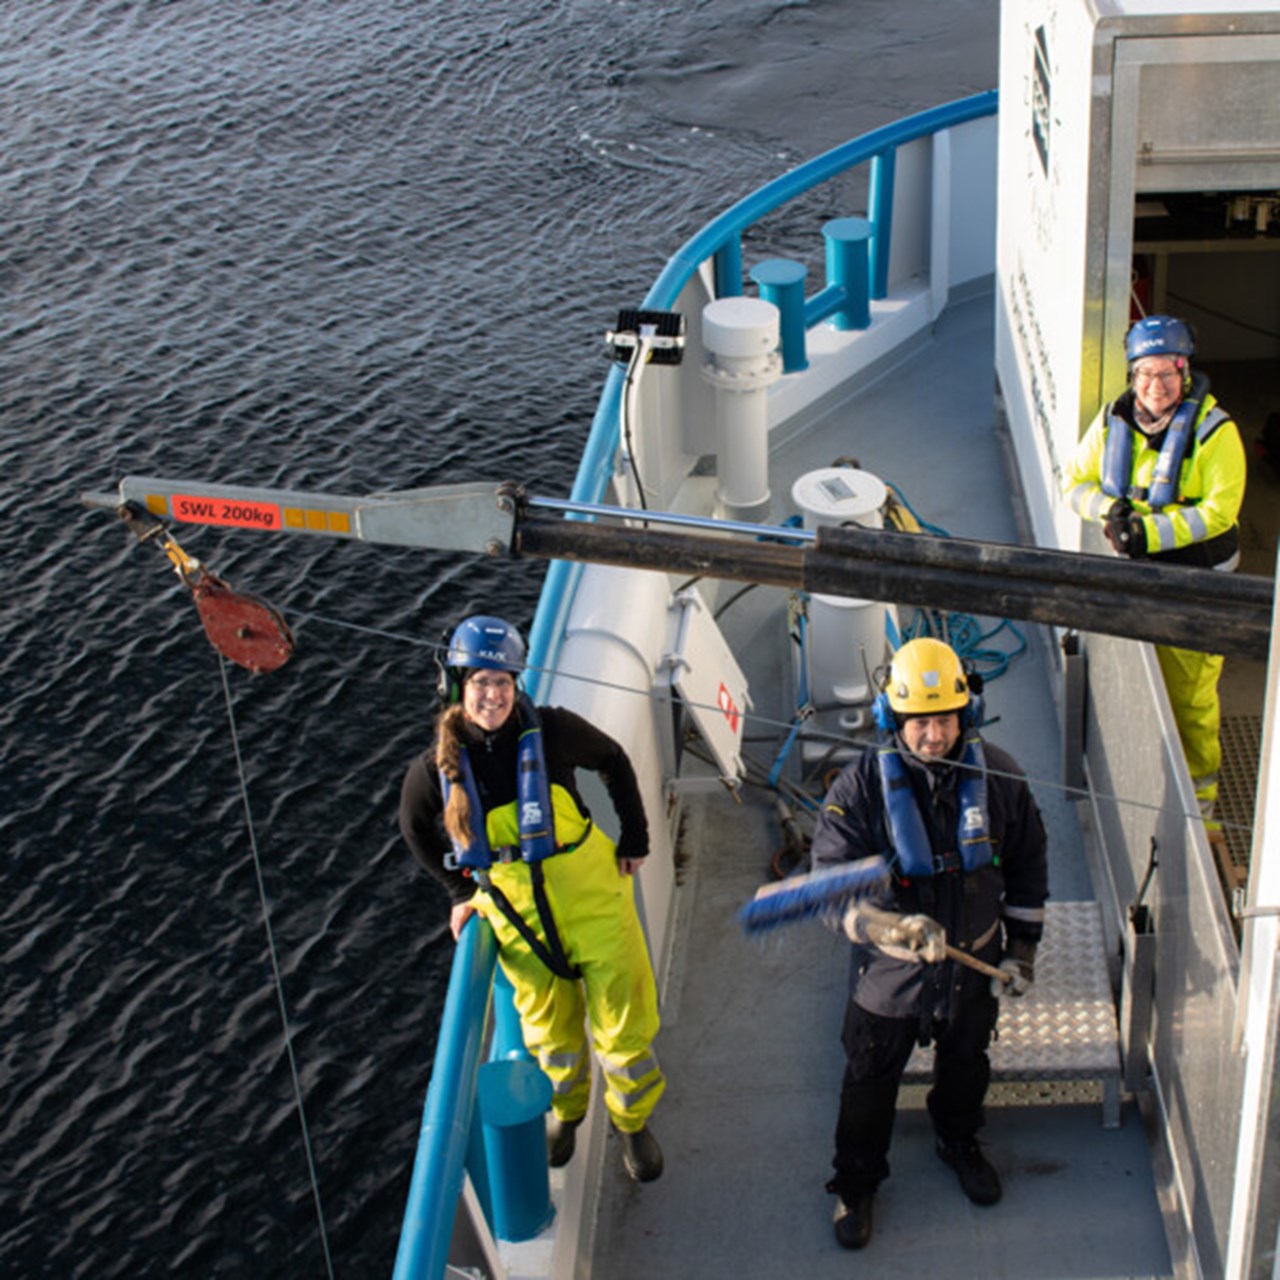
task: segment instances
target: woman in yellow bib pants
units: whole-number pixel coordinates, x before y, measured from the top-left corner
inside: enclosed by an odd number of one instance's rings
[[[635,906],[634,877],[648,851],[647,822],[632,766],[619,744],[584,719],[562,708],[537,708],[516,689],[515,675],[523,668],[524,646],[516,630],[500,619],[477,615],[455,630],[442,676],[443,709],[434,746],[410,765],[402,790],[399,824],[416,858],[450,891],[454,937],[477,911],[492,925],[499,945],[499,961],[512,984],[526,1046],[553,1083],[552,1117],[548,1131],[548,1157],[554,1168],[567,1163],[574,1151],[576,1130],[588,1107],[591,1079],[589,1043],[602,1070],[605,1106],[621,1142],[624,1167],[636,1181],[651,1181],[661,1175],[664,1158],[647,1122],[666,1085],[651,1045],[659,1028],[656,989],[648,948]],[[617,845],[595,824],[575,785],[578,767],[599,773],[620,820]]]

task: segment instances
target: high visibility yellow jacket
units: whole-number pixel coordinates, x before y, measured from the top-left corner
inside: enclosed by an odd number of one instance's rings
[[[1064,477],[1063,491],[1069,505],[1082,519],[1103,522],[1115,498],[1103,491],[1102,480],[1108,432],[1123,427],[1132,435],[1131,499],[1134,514],[1142,518],[1148,554],[1164,562],[1188,564],[1201,567],[1232,567],[1238,555],[1238,518],[1245,487],[1246,459],[1238,428],[1209,392],[1203,396],[1180,467],[1176,501],[1154,510],[1144,497],[1152,482],[1164,436],[1149,438],[1134,425],[1133,391],[1129,389],[1099,413],[1081,441]]]

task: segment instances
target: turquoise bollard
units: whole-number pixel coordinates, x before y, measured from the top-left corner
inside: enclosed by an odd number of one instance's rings
[[[488,1172],[495,1237],[514,1243],[538,1235],[551,1221],[555,1211],[551,1205],[544,1118],[552,1099],[552,1085],[537,1064],[527,1059],[510,1058],[486,1063],[478,1072],[477,1100]]]
[[[868,219],[848,217],[828,221],[822,229],[827,243],[826,258],[827,284],[843,292],[843,306],[831,315],[833,327],[842,330],[866,329],[870,324],[870,251],[873,229]]]
[[[807,368],[804,282],[806,273],[805,264],[789,259],[774,258],[762,261],[750,270],[750,278],[758,285],[760,297],[776,306],[780,315],[780,341],[784,373],[798,372]]]

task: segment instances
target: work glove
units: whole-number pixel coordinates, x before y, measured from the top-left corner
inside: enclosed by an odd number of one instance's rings
[[[1141,517],[1134,514],[1131,504],[1125,499],[1121,498],[1112,503],[1105,518],[1104,529],[1108,541],[1117,553],[1132,558],[1144,557],[1147,551],[1145,527]]]
[[[1010,975],[1008,980],[993,976],[990,985],[992,995],[999,999],[1007,997],[1016,998],[1024,996],[1034,983],[1034,962],[1037,944],[1026,940],[1014,938],[1009,940],[999,967],[1002,972]]]
[[[946,958],[946,932],[938,922],[923,914],[901,915],[855,901],[846,911],[843,920],[843,931],[852,942],[873,945],[891,955],[936,964]]]

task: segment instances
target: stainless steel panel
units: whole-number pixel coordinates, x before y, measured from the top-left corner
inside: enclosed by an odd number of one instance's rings
[[[1088,769],[1094,793],[1094,807],[1114,894],[1113,917],[1122,921],[1145,872],[1151,838],[1157,840],[1160,864],[1145,898],[1153,913],[1155,962],[1151,1047],[1154,1091],[1163,1116],[1182,1209],[1204,1277],[1222,1275],[1229,1221],[1244,1061],[1233,1051],[1239,957],[1214,863],[1203,832],[1153,649],[1133,642],[1092,635],[1087,638],[1089,701],[1086,733]]]
[[[1280,185],[1280,37],[1259,34],[1124,40],[1117,57],[1140,68],[1140,89],[1137,113],[1137,185],[1138,191],[1236,189],[1262,189]]]

